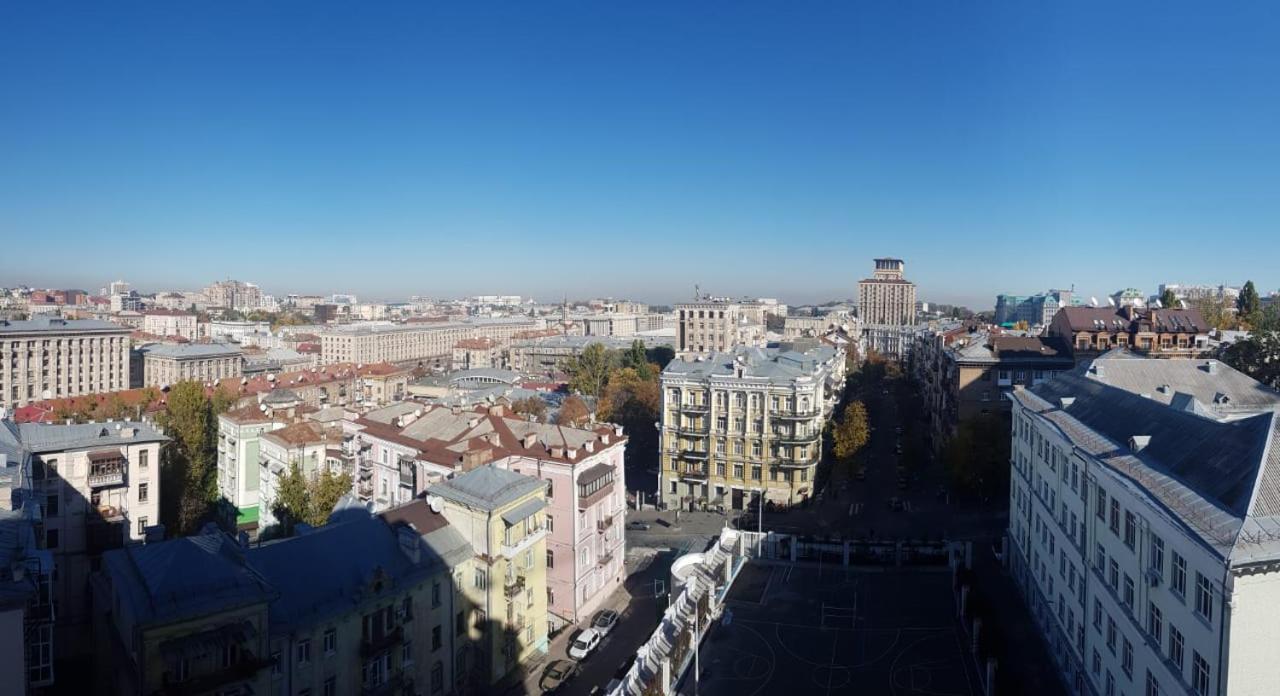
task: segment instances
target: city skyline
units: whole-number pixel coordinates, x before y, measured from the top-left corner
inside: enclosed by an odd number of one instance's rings
[[[797,303],[852,297],[871,257],[902,256],[923,300],[987,307],[998,293],[1029,293],[1073,284],[1086,296],[1167,282],[1255,284],[1274,291],[1277,144],[1271,133],[1280,105],[1267,86],[1280,61],[1268,40],[1279,23],[1270,7],[1231,7],[1208,16],[1187,6],[956,7],[871,4],[797,15],[765,6],[684,6],[425,9],[409,5],[357,10],[340,6],[224,5],[187,9],[147,2],[103,14],[28,4],[0,9],[0,78],[12,97],[0,113],[0,238],[42,241],[0,258],[0,285],[30,283],[95,288],[117,276],[157,289],[197,285],[228,276],[255,281],[268,292],[349,291],[368,298],[466,295],[500,290],[546,298],[610,295],[666,303],[689,297],[695,283],[718,294],[776,296]],[[57,247],[84,249],[35,274],[31,256]]]

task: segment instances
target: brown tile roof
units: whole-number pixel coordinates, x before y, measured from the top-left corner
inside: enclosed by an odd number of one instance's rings
[[[1121,330],[1128,331],[1133,330],[1137,325],[1148,324],[1157,332],[1192,333],[1208,333],[1209,327],[1197,309],[1134,309],[1107,307],[1065,307],[1060,310],[1071,331],[1096,331],[1100,330],[1115,331]],[[1128,316],[1126,312],[1131,312],[1132,318]],[[1102,322],[1103,326],[1099,326],[1097,322]]]
[[[444,515],[433,512],[426,501],[421,499],[416,499],[410,502],[388,509],[379,514],[389,525],[394,526],[401,524],[411,525],[420,535],[425,535],[449,525]]]
[[[320,443],[329,441],[329,434],[323,426],[312,421],[299,421],[282,428],[263,435],[280,441],[290,446],[301,446]]]

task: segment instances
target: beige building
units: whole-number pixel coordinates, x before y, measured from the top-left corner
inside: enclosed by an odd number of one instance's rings
[[[725,352],[742,345],[762,345],[765,339],[765,306],[756,301],[741,302],[719,299],[709,299],[675,305],[674,312],[676,316],[676,350],[679,354]]]
[[[164,337],[179,337],[192,341],[197,338],[197,319],[195,315],[172,309],[153,309],[143,312],[143,321],[141,329],[148,334]]]
[[[916,300],[916,286],[903,277],[905,263],[901,259],[879,258],[875,260],[875,270],[871,278],[861,280],[858,284],[858,310],[860,318],[865,325],[908,326],[915,324]]]
[[[244,310],[258,309],[262,302],[262,292],[256,285],[235,280],[217,281],[203,290],[206,304],[210,307]]]
[[[243,367],[243,352],[238,348],[222,344],[154,344],[142,348],[144,369],[143,387],[160,387],[171,386],[183,381],[212,382],[231,377],[240,377]]]
[[[478,644],[476,665],[481,685],[493,685],[503,680],[539,654],[549,650],[546,569],[546,482],[492,466],[482,466],[430,487],[429,494],[440,501],[445,518],[467,541],[474,554],[470,576],[459,579],[467,603],[474,609],[463,627],[469,639]]]
[[[338,362],[365,364],[373,362],[412,363],[446,368],[453,358],[455,346],[461,341],[469,339],[488,338],[500,346],[506,346],[517,333],[545,328],[545,321],[525,318],[506,318],[458,322],[419,322],[400,324],[382,323],[332,327],[320,333],[322,362],[326,364]]]
[[[813,495],[813,479],[822,454],[822,429],[843,388],[845,369],[844,352],[824,345],[803,351],[749,348],[711,355],[699,360],[673,360],[661,374],[662,400],[662,430],[659,495],[666,507],[687,509],[713,505],[742,510],[761,491],[769,502],[781,505],[797,504]]]
[[[71,320],[54,317],[41,317],[27,321],[0,320],[0,407],[15,408],[36,401],[127,389],[130,385],[129,350],[129,329],[111,323],[94,320]]]
[[[85,657],[92,648],[89,637],[88,577],[103,551],[142,541],[147,528],[159,523],[160,497],[160,449],[167,438],[147,424],[131,422],[75,424],[71,425],[19,424],[0,419],[0,452],[29,466],[32,494],[43,507],[43,519],[38,536],[42,548],[51,552],[56,570],[51,589],[56,608],[55,657],[64,664],[67,659]]]

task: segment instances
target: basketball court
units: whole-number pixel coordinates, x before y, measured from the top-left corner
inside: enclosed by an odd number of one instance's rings
[[[728,598],[725,618],[702,645],[700,696],[751,696],[842,693],[947,696],[979,696],[980,688],[955,621],[949,572],[910,570],[870,571],[751,563],[744,568]],[[694,692],[691,672],[680,690],[688,695]]]

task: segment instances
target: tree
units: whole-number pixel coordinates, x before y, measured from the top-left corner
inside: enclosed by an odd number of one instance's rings
[[[1236,302],[1236,307],[1238,315],[1243,319],[1254,318],[1259,311],[1261,302],[1259,295],[1252,280],[1248,280],[1242,288]]]
[[[572,390],[597,398],[603,393],[611,370],[615,363],[615,356],[600,343],[591,343],[584,348],[580,355],[567,361],[564,368],[570,377],[569,385]]]
[[[1237,326],[1236,316],[1232,313],[1226,300],[1220,297],[1206,297],[1192,301],[1194,306],[1200,313],[1205,322],[1212,328],[1223,330],[1233,329]]]
[[[558,412],[557,419],[557,423],[564,425],[575,425],[589,419],[590,415],[590,411],[582,398],[576,395],[569,395],[562,403]]]
[[[1180,302],[1177,297],[1175,292],[1170,288],[1166,287],[1162,292],[1159,299],[1161,306],[1165,308],[1177,308]]]
[[[1248,338],[1236,342],[1227,347],[1223,353],[1223,360],[1231,366],[1258,381],[1275,388],[1280,388],[1280,331],[1270,331],[1256,332]]]
[[[335,473],[327,467],[320,467],[318,471],[306,473],[296,460],[280,480],[276,501],[273,506],[273,514],[282,521],[286,534],[291,534],[296,523],[303,523],[315,527],[326,523],[330,514],[340,498],[350,492],[353,480],[349,473]]]
[[[188,381],[176,384],[169,391],[167,406],[160,423],[172,440],[162,451],[161,485],[167,494],[161,498],[167,509],[161,513],[168,527],[179,534],[193,534],[208,515],[217,499],[216,480],[216,463],[214,459],[214,420],[202,384]]]
[[[845,409],[839,423],[835,425],[832,432],[835,456],[842,461],[847,462],[857,455],[870,439],[867,411],[862,401],[852,401]]]
[[[232,390],[221,387],[217,387],[213,391],[210,397],[210,404],[211,414],[215,417],[229,410],[238,402],[239,398],[237,394]]]
[[[511,408],[514,413],[527,416],[532,416],[535,421],[541,423],[546,422],[547,414],[547,406],[544,400],[535,396],[525,398],[516,400],[511,404]]]
[[[648,357],[648,361],[656,365],[659,373],[675,358],[675,351],[671,346],[661,345],[653,348],[647,351]]]
[[[950,477],[957,489],[992,497],[1000,495],[1007,491],[1010,443],[1009,426],[1001,416],[988,415],[961,422],[956,433],[947,443],[943,452],[943,459]]]
[[[621,358],[621,366],[627,369],[631,369],[638,373],[641,379],[646,380],[650,379],[652,375],[653,369],[649,362],[647,353],[643,341],[636,339],[624,353]]]

